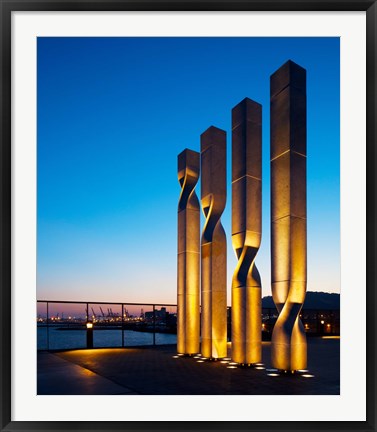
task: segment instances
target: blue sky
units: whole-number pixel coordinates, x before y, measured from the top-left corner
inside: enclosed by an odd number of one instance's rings
[[[228,241],[228,305],[230,301],[231,278],[236,261],[231,244],[231,108],[247,96],[263,105],[263,221],[262,244],[256,260],[262,279],[263,295],[270,295],[270,201],[269,132],[269,79],[271,74],[290,58],[307,70],[308,128],[307,143],[308,291],[340,292],[339,97],[339,38],[38,38],[37,103],[38,128],[37,145],[37,299],[176,303],[177,206],[180,190],[177,175],[177,155],[186,147],[200,152],[200,134],[212,124],[227,131],[228,200],[222,219]]]

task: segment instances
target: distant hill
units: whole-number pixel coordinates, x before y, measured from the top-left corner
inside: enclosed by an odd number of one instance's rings
[[[303,307],[305,309],[335,310],[340,310],[340,295],[335,293],[315,292],[307,291],[305,301]],[[267,296],[262,298],[262,308],[275,308],[275,305],[273,301],[272,296]]]

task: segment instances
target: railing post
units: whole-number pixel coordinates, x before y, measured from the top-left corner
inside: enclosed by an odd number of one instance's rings
[[[226,319],[227,337],[227,341],[231,341],[232,339],[232,307],[230,306],[229,305],[226,309]]]
[[[89,349],[93,348],[93,324],[92,320],[89,319],[89,303],[86,303],[86,345],[87,349]]]
[[[330,330],[330,334],[333,334],[334,332],[334,316],[333,311],[330,311],[330,327],[331,325]]]
[[[153,305],[153,344],[155,347],[156,343],[156,339],[155,335],[156,327],[156,318],[155,309],[155,305]]]
[[[122,304],[122,349],[124,346],[124,304]]]
[[[47,317],[46,321],[47,331],[47,349],[49,352],[49,304],[48,302],[46,303],[47,307]]]

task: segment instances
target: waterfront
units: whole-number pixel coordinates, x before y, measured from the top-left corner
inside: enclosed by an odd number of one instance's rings
[[[54,350],[77,349],[86,348],[86,329],[72,329],[55,326],[37,326],[37,350]],[[149,345],[153,345],[154,342],[153,333],[128,330],[123,331],[124,342],[122,346],[122,331],[120,327],[116,329],[98,329],[93,331],[93,348],[99,348],[112,347],[112,348],[125,346],[126,347]],[[155,345],[176,344],[176,334],[160,333],[155,332]]]

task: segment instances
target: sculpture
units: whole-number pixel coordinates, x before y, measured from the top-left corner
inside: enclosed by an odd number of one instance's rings
[[[198,181],[200,170],[200,153],[187,149],[178,155],[178,179],[181,186],[181,190],[178,207],[178,273],[177,324],[177,349],[178,353],[187,354],[195,354],[199,352],[200,332],[199,280],[200,264],[200,210],[199,201],[195,192],[195,187]]]
[[[255,258],[261,244],[262,216],[262,139],[261,133],[262,108],[259,104],[247,98],[233,108],[232,113],[232,242],[238,261],[233,277],[232,286],[232,360],[238,363],[247,364],[261,362],[261,282],[259,273],[255,264]]]
[[[289,60],[270,77],[271,109],[271,271],[272,295],[279,313],[272,335],[272,366],[280,370],[293,370],[305,369],[307,365],[307,352],[305,331],[299,316],[306,295],[307,265],[306,222],[306,70]]]
[[[227,356],[227,320],[226,283],[226,236],[220,220],[226,201],[226,132],[212,126],[201,135],[201,202],[205,220],[201,241],[201,352],[204,357],[211,358],[221,358]]]

